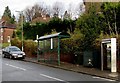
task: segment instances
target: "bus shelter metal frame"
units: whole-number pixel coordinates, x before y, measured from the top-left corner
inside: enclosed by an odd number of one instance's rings
[[[58,65],[60,65],[60,39],[66,38],[70,38],[70,35],[67,33],[63,32],[59,32],[59,33],[48,35],[39,37],[37,40],[38,42],[38,48],[40,48],[39,42],[45,40],[47,40],[53,38],[57,38],[58,40],[57,44],[58,42],[57,46],[58,45],[57,51],[58,59]],[[39,62],[39,58],[40,54],[39,56],[39,50],[37,50],[37,59]],[[44,42],[43,41],[43,43],[44,43]]]

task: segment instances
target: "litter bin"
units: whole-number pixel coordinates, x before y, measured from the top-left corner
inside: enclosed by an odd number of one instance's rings
[[[83,60],[83,66],[92,67],[93,67],[93,52],[91,51],[84,51]]]
[[[77,64],[82,65],[83,63],[83,53],[78,51],[77,50],[74,54],[74,63]]]

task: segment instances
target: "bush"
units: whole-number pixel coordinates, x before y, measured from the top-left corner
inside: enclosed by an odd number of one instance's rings
[[[36,57],[37,53],[37,46],[36,42],[35,42],[31,40],[24,40],[23,44],[24,48],[24,52],[25,52],[27,57]],[[19,38],[14,38],[13,40],[12,38],[11,44],[12,46],[16,46],[20,48],[21,49],[22,48],[22,44],[21,40],[17,39]]]
[[[82,59],[83,54],[82,56],[83,48],[83,42],[82,44],[83,40],[83,34],[81,34],[80,30],[76,28],[74,32],[74,34],[71,34],[71,38],[67,39],[62,39],[61,42],[61,51],[64,55],[65,57],[65,53],[67,56],[69,53],[69,57],[72,57],[72,62],[77,64],[81,64],[82,63],[78,60],[82,60],[83,58]],[[77,52],[77,56],[76,58],[76,54]]]
[[[14,46],[16,46],[20,48],[21,50],[22,46],[21,48],[22,44],[21,40],[17,38],[13,38],[11,41],[11,45]]]
[[[26,54],[26,56],[31,57],[36,57],[37,53],[37,43],[32,41],[33,40],[27,40],[25,41],[24,42],[24,50]]]
[[[2,46],[2,48],[4,48],[10,45],[8,44],[10,43],[3,43]]]
[[[71,34],[71,38],[67,39],[63,39],[61,42],[61,47],[63,50],[63,52],[68,53],[73,53],[73,54],[77,51],[82,51],[83,49],[82,45],[84,44],[82,44],[83,40],[83,34],[81,34],[80,30],[76,28],[74,32],[74,34]]]

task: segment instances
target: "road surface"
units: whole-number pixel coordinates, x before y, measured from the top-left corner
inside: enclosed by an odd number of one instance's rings
[[[21,60],[11,60],[6,58],[2,58],[1,60],[0,58],[0,62],[2,59],[2,79],[3,83],[5,82],[3,81],[56,81],[64,83],[64,82],[67,83],[78,81],[109,81],[107,82],[111,81],[115,81],[113,80],[107,79],[94,76],[83,74],[75,72],[69,71],[64,70],[50,67],[42,65],[29,62],[25,62]]]

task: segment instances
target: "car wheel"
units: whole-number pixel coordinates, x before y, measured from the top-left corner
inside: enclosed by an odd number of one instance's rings
[[[13,57],[12,58],[11,54],[9,58],[12,59]]]
[[[3,54],[3,58],[6,58],[5,54]]]

